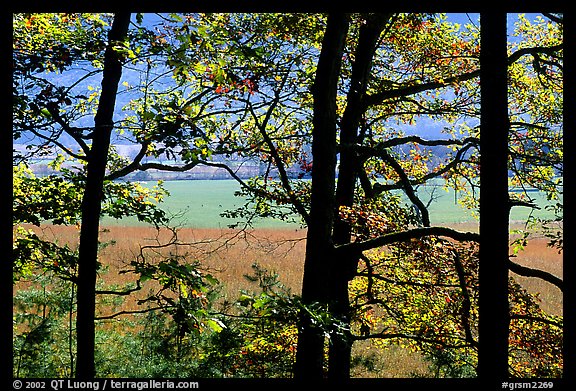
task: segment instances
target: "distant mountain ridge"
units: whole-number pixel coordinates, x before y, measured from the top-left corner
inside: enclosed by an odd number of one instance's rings
[[[144,171],[136,171],[125,176],[122,180],[136,180],[140,181],[159,180],[184,180],[207,179],[212,180],[231,179],[229,172],[222,168],[199,165],[189,170],[182,172],[164,171],[156,169],[151,169]],[[277,173],[273,171],[267,173],[268,165],[255,160],[228,159],[221,156],[214,156],[212,161],[227,164],[240,178],[245,179],[265,175],[276,177]],[[41,176],[56,173],[48,165],[57,155],[46,155],[35,159],[28,159],[29,166],[35,174]],[[421,150],[429,150],[433,153],[430,162],[431,167],[443,164],[450,151],[447,147],[440,146],[422,147]],[[111,146],[122,156],[132,160],[141,148],[137,145],[130,145],[116,144]],[[299,164],[287,168],[287,174],[292,178],[309,178],[309,173],[302,173]],[[154,158],[150,157],[143,160],[143,162],[155,162],[170,165],[182,165],[183,163],[172,160]],[[28,153],[27,144],[14,144],[13,148],[16,153]],[[62,166],[69,167],[74,166],[74,162],[65,162]],[[408,152],[407,145],[404,152]]]

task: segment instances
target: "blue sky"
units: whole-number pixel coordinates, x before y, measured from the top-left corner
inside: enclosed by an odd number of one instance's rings
[[[406,127],[407,133],[421,133],[422,129],[426,129],[426,137],[435,137],[439,135],[441,130],[445,125],[440,123],[434,122],[422,116],[418,121],[418,127]],[[458,14],[451,13],[447,15],[448,21],[464,25],[470,23],[474,23],[477,27],[479,24],[479,13]],[[150,27],[162,23],[162,19],[154,14],[144,14],[144,24]],[[508,19],[508,23],[509,35],[511,36],[518,14],[509,14]],[[85,85],[90,84],[96,87],[99,83],[99,75],[81,84]],[[93,120],[89,115],[78,126],[90,126]],[[528,18],[532,20],[537,16],[542,14],[527,14]],[[120,95],[119,100],[120,102],[124,101],[129,97]],[[72,77],[75,75],[60,75],[64,79]],[[66,80],[61,80],[61,84],[66,84]],[[125,72],[125,77],[129,78],[128,73],[130,72]],[[134,14],[134,19],[137,17]]]

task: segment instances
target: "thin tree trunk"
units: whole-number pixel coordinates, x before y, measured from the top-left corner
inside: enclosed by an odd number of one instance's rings
[[[508,227],[509,221],[507,153],[508,155],[508,131],[509,127],[507,93],[507,56],[506,13],[500,12],[481,13],[481,113],[480,226],[479,304],[479,343],[478,374],[480,378],[498,382],[508,377],[508,349],[509,327],[508,281]]]
[[[326,306],[328,293],[327,286],[330,270],[334,267],[332,235],[335,201],[336,137],[336,96],[344,45],[349,25],[348,15],[343,14],[329,14],[313,88],[314,106],[313,133],[312,151],[313,155],[312,187],[310,213],[310,221],[308,228],[302,292],[302,299],[305,305],[317,303]],[[323,378],[324,354],[324,335],[322,330],[316,326],[306,311],[302,311],[299,327],[298,344],[295,367],[295,377],[299,379],[319,379]]]
[[[360,29],[352,70],[351,83],[347,98],[347,105],[341,121],[340,142],[343,147],[340,152],[340,161],[336,194],[336,212],[333,236],[334,244],[339,245],[349,243],[351,239],[351,227],[349,223],[339,218],[338,211],[341,206],[351,207],[353,205],[359,162],[357,154],[353,147],[357,145],[358,131],[363,112],[363,99],[365,95],[370,75],[374,53],[380,36],[390,18],[390,14],[375,14],[370,16],[366,22]],[[330,312],[345,326],[337,328],[332,334],[329,355],[329,368],[328,377],[335,379],[346,379],[350,377],[350,363],[353,340],[349,331],[350,321],[349,315],[350,310],[348,282],[354,278],[359,258],[355,255],[336,259],[337,265],[333,269],[333,275],[330,281]]]
[[[99,222],[103,189],[103,184],[108,156],[117,93],[122,71],[120,55],[114,48],[117,42],[121,42],[126,39],[130,18],[130,13],[117,13],[115,17],[108,38],[108,44],[104,57],[104,64],[101,95],[95,119],[94,135],[87,168],[86,186],[81,205],[82,222],[80,235],[77,304],[77,354],[76,377],[86,379],[95,377],[95,309]]]

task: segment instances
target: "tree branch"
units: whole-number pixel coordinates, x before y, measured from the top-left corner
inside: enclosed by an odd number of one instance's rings
[[[54,120],[61,126],[63,130],[75,140],[81,148],[85,155],[88,156],[90,152],[90,148],[83,139],[82,132],[85,129],[70,126],[60,115],[58,106],[55,104],[50,104],[50,103],[45,106],[49,112]]]
[[[386,149],[382,149],[380,155],[394,170],[400,178],[399,181],[404,189],[405,194],[406,194],[412,203],[416,206],[420,213],[422,224],[426,227],[430,227],[430,218],[429,213],[427,208],[417,195],[412,186],[408,177],[406,173],[399,163],[388,153]]]
[[[448,343],[444,341],[440,338],[435,339],[414,334],[402,333],[386,333],[385,330],[379,333],[363,335],[361,336],[357,335],[353,335],[354,340],[382,339],[406,339],[413,340],[424,343],[428,343],[441,346],[444,348],[456,348],[471,347],[475,345],[468,343],[456,344],[452,343]]]
[[[438,89],[459,82],[467,81],[480,76],[480,69],[444,79],[442,82],[431,82],[418,84],[414,84],[410,86],[406,86],[391,90],[382,91],[366,96],[363,102],[364,111],[372,106],[378,105],[384,102],[385,100],[414,95],[418,93],[433,89]],[[520,49],[513,53],[508,58],[508,65],[513,63],[523,56],[528,54],[535,55],[539,53],[549,54],[553,54],[563,48],[563,44],[547,47],[537,47]]]
[[[386,282],[387,283],[396,285],[401,286],[410,286],[426,288],[432,288],[436,287],[445,288],[457,288],[461,285],[450,284],[434,283],[429,283],[410,281],[405,281],[395,280],[378,274],[374,274],[370,267],[367,272],[360,272],[356,273],[356,276],[363,277],[370,279],[374,279]],[[363,257],[361,258],[364,260],[367,258]]]
[[[509,65],[513,63],[523,56],[528,54],[533,56],[537,56],[539,54],[545,54],[552,55],[559,51],[563,49],[563,43],[554,46],[544,47],[538,47],[526,48],[520,49],[513,53],[508,57],[508,63]]]
[[[386,100],[413,95],[429,90],[442,88],[454,83],[470,80],[480,76],[480,70],[476,70],[464,74],[448,78],[441,82],[431,82],[402,87],[396,89],[378,92],[371,95],[366,95],[363,101],[364,110],[367,110],[369,107],[381,104]]]
[[[79,160],[87,161],[87,156],[81,155],[75,153],[57,140],[61,136],[62,129],[58,132],[53,132],[51,136],[47,136],[39,132],[32,126],[26,126],[21,128],[18,130],[25,131],[29,131],[35,136],[45,141],[44,145],[48,146],[52,144],[59,148],[67,154]]]
[[[551,20],[557,23],[562,24],[563,24],[563,17],[560,17],[554,14],[550,13],[544,13],[542,14]]]
[[[139,314],[146,313],[167,308],[168,307],[154,307],[152,308],[144,309],[144,310],[122,311],[110,315],[104,316],[99,316],[94,318],[94,320],[102,320],[113,319],[117,317],[122,315]]]
[[[148,148],[151,143],[150,141],[146,141],[141,145],[141,149],[135,157],[133,161],[124,167],[114,172],[113,172],[106,176],[106,180],[114,180],[122,177],[128,174],[141,168],[141,164],[140,163],[145,156]]]
[[[389,244],[421,238],[428,236],[445,236],[460,241],[470,241],[479,242],[480,236],[478,233],[458,231],[447,227],[424,227],[420,228],[416,228],[405,231],[389,233],[379,237],[363,241],[358,241],[341,245],[335,247],[336,251],[348,252],[348,251],[360,253],[372,249],[384,246]]]
[[[145,171],[149,169],[156,169],[165,171],[176,172],[182,172],[187,171],[200,164],[200,161],[194,161],[188,163],[181,166],[175,166],[167,165],[160,163],[151,162],[147,163],[139,164],[138,167],[139,170]]]
[[[530,315],[512,314],[509,319],[529,320],[529,321],[545,323],[559,328],[563,328],[563,324],[555,321],[540,317],[538,317]]]
[[[463,145],[470,144],[479,145],[480,139],[476,137],[468,137],[461,139],[441,139],[429,140],[423,139],[418,136],[413,135],[411,136],[400,137],[388,140],[383,141],[378,143],[375,148],[385,148],[411,143],[415,143],[426,146],[440,146]]]
[[[442,236],[451,238],[458,241],[470,241],[479,243],[480,237],[479,233],[469,232],[463,232],[445,227],[425,227],[421,228],[416,228],[405,231],[390,233],[371,239],[363,241],[358,241],[337,246],[335,246],[336,251],[341,252],[354,252],[359,253],[398,242],[421,238],[428,236]],[[539,278],[554,285],[564,292],[564,287],[563,280],[545,271],[531,268],[520,265],[510,260],[508,262],[509,270],[521,276]]]
[[[265,191],[252,187],[249,185],[238,176],[234,170],[233,170],[227,165],[223,163],[217,163],[205,161],[199,161],[199,163],[207,166],[219,168],[226,170],[234,180],[236,180],[241,186],[247,190],[260,196],[266,198],[271,195]]]
[[[461,291],[462,291],[462,309],[461,320],[465,331],[466,341],[477,347],[478,343],[473,337],[470,325],[470,319],[471,301],[467,286],[465,275],[465,271],[460,259],[458,252],[454,251],[453,253],[453,257],[455,268],[457,273]]]
[[[251,105],[249,107],[251,113],[256,123],[256,125],[269,149],[270,149],[270,153],[275,162],[281,182],[284,187],[291,202],[307,224],[309,223],[310,217],[305,207],[295,195],[290,184],[284,163],[279,155],[276,147],[267,132],[266,127],[270,119],[273,112],[280,100],[279,92],[276,92],[275,98],[268,110],[262,123],[259,123],[258,118]],[[280,85],[283,86],[287,79],[288,72]]]
[[[430,179],[438,177],[442,175],[450,170],[454,168],[459,164],[466,161],[461,158],[468,150],[476,144],[470,143],[459,149],[454,158],[454,159],[447,164],[443,167],[435,171],[429,173],[418,179],[409,180],[411,185],[424,183]],[[376,183],[374,186],[374,196],[384,191],[392,190],[401,188],[402,184],[398,182],[394,184],[384,184]]]
[[[118,291],[102,290],[98,290],[97,289],[96,294],[106,295],[110,295],[127,296],[134,292],[141,290],[141,282],[139,278],[136,282],[137,286],[134,288],[128,289],[124,291]]]
[[[557,287],[563,292],[564,288],[563,280],[552,274],[542,270],[530,268],[516,263],[508,259],[509,270],[521,276],[528,277],[532,277],[539,278]]]

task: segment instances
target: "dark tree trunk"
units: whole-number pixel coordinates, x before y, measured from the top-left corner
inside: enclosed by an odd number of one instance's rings
[[[576,329],[576,318],[573,310],[576,306],[576,282],[574,278],[576,274],[575,264],[572,260],[576,259],[575,243],[569,240],[564,242],[564,258],[567,262],[563,262],[564,272],[564,332],[564,342],[563,346],[564,368],[576,368],[576,333],[568,331]],[[563,72],[564,78],[563,93],[565,102],[575,102],[576,86],[576,72],[575,49],[574,44],[564,45],[564,65]],[[564,24],[564,42],[576,42],[576,14],[572,9],[563,14]],[[576,155],[570,152],[564,152],[564,170],[565,184],[575,180],[576,164]],[[573,202],[568,201],[564,206],[565,226],[572,227],[576,223],[575,219],[576,213]],[[563,133],[564,151],[576,151],[576,137],[575,132],[570,130]],[[564,121],[564,129],[576,129],[576,111],[573,109],[563,110]],[[576,384],[576,372],[567,369],[563,374],[563,378],[566,384]]]
[[[333,242],[337,245],[349,243],[351,239],[351,227],[349,223],[339,218],[338,211],[341,206],[352,206],[354,201],[355,187],[358,174],[359,159],[354,148],[358,142],[358,130],[363,113],[363,98],[366,91],[375,50],[380,36],[389,19],[390,15],[375,14],[370,16],[365,24],[361,26],[353,63],[350,87],[347,97],[347,104],[341,121],[340,138],[340,161],[336,194],[336,203]],[[330,283],[330,313],[349,328],[350,322],[349,314],[350,310],[348,283],[355,276],[358,260],[357,256],[337,258]],[[345,379],[350,377],[350,364],[353,339],[350,333],[339,328],[332,333],[329,354],[329,378],[338,379]]]
[[[126,39],[130,18],[130,13],[120,13],[115,15],[114,19],[108,38],[108,46],[105,53],[101,95],[95,119],[93,142],[88,162],[86,184],[81,206],[82,222],[80,235],[77,304],[77,354],[76,377],[86,379],[95,377],[95,308],[99,222],[103,189],[103,184],[108,156],[117,93],[122,71],[122,67],[119,53],[114,49],[115,43]]]
[[[507,36],[506,13],[500,12],[481,13],[481,114],[480,225],[479,305],[479,343],[478,374],[480,378],[498,382],[508,377],[508,347],[509,325],[508,282],[508,221],[509,217],[507,161],[509,124],[507,94]]]
[[[334,268],[332,230],[334,218],[335,196],[336,142],[336,105],[337,87],[340,71],[345,40],[349,25],[348,15],[343,14],[329,14],[313,87],[314,108],[312,153],[313,157],[312,186],[310,214],[310,221],[308,227],[302,291],[302,300],[307,306],[314,303],[327,304],[329,272]],[[299,379],[319,379],[323,377],[324,351],[324,335],[321,329],[316,327],[306,312],[302,311],[299,327],[298,344],[295,367],[295,377]]]

